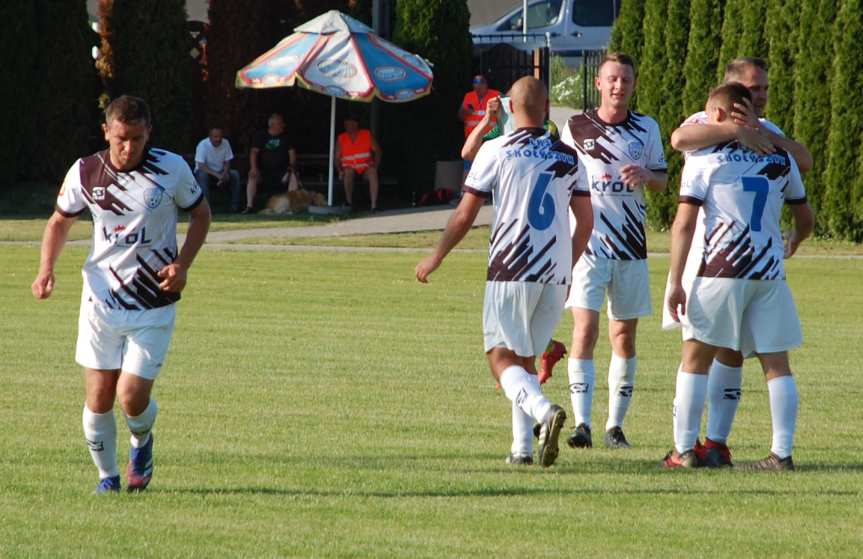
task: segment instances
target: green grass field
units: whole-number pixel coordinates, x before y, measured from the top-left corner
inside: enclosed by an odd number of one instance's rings
[[[805,345],[791,356],[802,396],[795,455],[799,470],[791,475],[761,475],[730,471],[664,472],[656,464],[671,445],[671,408],[680,334],[660,331],[658,312],[642,323],[639,335],[639,375],[625,431],[635,447],[629,451],[563,449],[555,467],[513,469],[503,463],[511,442],[509,402],[494,387],[482,355],[481,310],[485,264],[483,252],[453,254],[425,287],[414,282],[412,270],[421,253],[247,252],[202,251],[180,306],[172,350],[155,389],[161,411],[156,428],[156,472],[147,493],[97,499],[89,494],[97,480],[81,432],[82,376],[73,359],[84,247],[68,247],[59,263],[57,289],[50,301],[36,302],[28,292],[39,259],[36,246],[0,246],[0,306],[3,310],[0,381],[0,557],[479,557],[859,557],[863,539],[863,451],[859,402],[863,383],[859,281],[863,260],[795,258],[787,266],[804,326]],[[769,448],[770,424],[766,387],[755,364],[746,363],[744,394],[731,444],[738,462],[762,458]],[[569,409],[565,368],[560,365],[545,392]],[[668,259],[651,260],[654,307],[659,305]],[[603,373],[599,373],[593,421],[603,423],[607,398]],[[608,344],[600,339],[597,371],[608,366]],[[564,317],[556,336],[568,341],[571,321]],[[123,434],[120,447],[123,464],[129,443]]]

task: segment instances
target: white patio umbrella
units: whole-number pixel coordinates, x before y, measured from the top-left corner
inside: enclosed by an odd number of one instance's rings
[[[352,101],[370,102],[376,97],[386,102],[398,103],[411,101],[430,94],[433,76],[430,64],[419,56],[408,52],[374,34],[372,29],[360,22],[334,9],[294,29],[295,33],[282,40],[274,47],[237,72],[236,86],[240,88],[268,88],[292,86],[296,85],[331,96],[328,196],[328,205],[333,205],[333,186],[336,98]]]

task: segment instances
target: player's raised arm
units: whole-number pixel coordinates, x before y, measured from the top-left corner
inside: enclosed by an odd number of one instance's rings
[[[814,226],[814,212],[806,200],[805,189],[797,166],[792,159],[789,183],[786,189],[786,202],[792,214],[795,226],[785,240],[784,255],[786,259],[794,255],[801,243],[812,234]]]
[[[762,129],[738,124],[732,121],[715,124],[684,124],[673,132],[671,138],[671,146],[678,151],[692,151],[729,141],[738,140],[753,151],[759,154],[767,154],[775,152],[776,148]]]
[[[54,266],[67,240],[69,231],[77,218],[76,216],[66,216],[56,210],[49,219],[44,232],[42,241],[39,270],[36,278],[31,286],[32,294],[38,299],[47,299],[52,293],[55,281],[54,272]]]
[[[470,191],[465,191],[459,204],[451,215],[439,242],[433,254],[420,261],[415,268],[416,279],[423,283],[427,283],[429,275],[437,269],[448,254],[464,237],[473,225],[479,211],[485,202],[485,198]]]
[[[466,139],[461,152],[461,158],[468,160],[474,160],[481,146],[488,127],[492,122],[493,118],[497,118],[501,109],[501,102],[500,97],[496,97],[488,101],[486,113],[480,122],[471,132]]]

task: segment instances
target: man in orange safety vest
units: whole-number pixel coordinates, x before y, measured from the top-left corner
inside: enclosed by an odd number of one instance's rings
[[[343,181],[345,192],[346,206],[352,207],[355,175],[365,176],[368,180],[372,213],[377,210],[377,204],[379,188],[379,177],[377,171],[382,155],[382,150],[368,129],[360,129],[358,118],[353,115],[347,115],[344,119],[344,125],[345,131],[338,136],[335,157],[337,164],[339,176]]]

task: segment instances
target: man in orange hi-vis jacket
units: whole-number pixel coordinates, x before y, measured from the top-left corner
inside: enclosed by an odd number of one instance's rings
[[[368,129],[360,129],[358,118],[352,115],[347,115],[344,120],[345,131],[338,136],[335,158],[337,162],[339,176],[343,181],[345,192],[346,206],[352,207],[352,199],[355,175],[365,176],[368,180],[372,212],[377,211],[377,204],[379,188],[379,177],[377,171],[383,153],[381,148]]]
[[[488,83],[484,75],[478,74],[472,80],[473,89],[465,94],[464,98],[458,112],[458,117],[464,124],[464,135],[466,139],[474,129],[482,120],[486,113],[486,109],[488,101],[500,96],[500,92],[489,88]],[[466,173],[470,168],[471,160],[464,160],[464,172]],[[496,119],[490,123],[489,130],[495,124]]]

